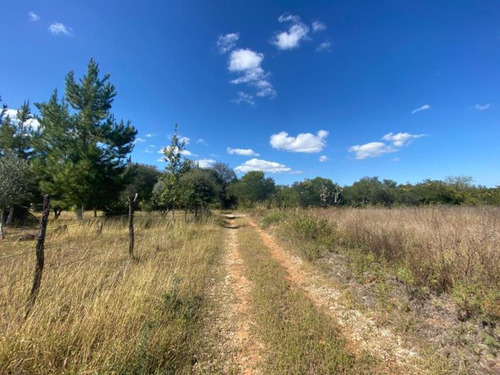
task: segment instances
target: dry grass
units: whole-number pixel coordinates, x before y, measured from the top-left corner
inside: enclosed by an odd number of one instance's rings
[[[348,248],[354,267],[360,267],[359,272],[369,271],[373,265],[392,268],[400,281],[404,282],[411,293],[420,294],[449,292],[462,310],[463,318],[478,315],[490,321],[498,320],[500,316],[500,208],[492,207],[434,207],[430,208],[396,208],[340,209],[276,212],[264,216],[264,223],[269,225],[279,221],[286,236],[293,236],[309,243],[304,249],[306,257],[310,259],[321,256],[322,250],[337,251]]]
[[[204,312],[206,284],[220,251],[221,228],[213,222],[186,224],[179,220],[174,226],[170,220],[153,215],[139,215],[136,220],[136,251],[139,261],[130,261],[127,255],[128,248],[126,220],[106,221],[102,235],[97,237],[94,222],[77,223],[68,215],[56,222],[49,223],[45,267],[40,293],[30,317],[24,321],[24,305],[28,296],[34,265],[34,242],[16,242],[14,236],[0,243],[0,258],[33,250],[29,254],[0,259],[0,373],[127,373],[131,374],[170,373],[190,373],[196,349],[202,350],[203,344],[197,334],[200,330],[198,317]],[[63,224],[68,224],[68,232],[50,234],[52,229]]]

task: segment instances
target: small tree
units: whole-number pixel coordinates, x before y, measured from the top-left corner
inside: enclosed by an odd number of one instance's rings
[[[181,192],[181,196],[183,204],[186,208],[193,209],[195,213],[195,217],[197,217],[200,208],[203,210],[207,208],[209,204],[213,203],[218,196],[220,188],[212,172],[208,169],[194,168],[183,175],[180,180]]]
[[[184,174],[196,166],[194,162],[182,156],[185,149],[185,140],[180,138],[178,134],[178,125],[175,123],[174,132],[172,136],[170,145],[164,148],[164,159],[167,163],[166,168],[167,173],[163,175],[155,186],[154,191],[154,199],[157,207],[162,207],[163,209],[172,210],[175,219],[175,208],[181,206],[182,196],[182,190],[180,184],[180,180],[183,174]]]
[[[13,153],[8,153],[1,157],[0,158],[0,222],[0,238],[3,238],[5,210],[7,208],[20,203],[29,197],[29,188],[31,176],[30,168],[26,160],[21,159]]]
[[[233,183],[228,187],[228,191],[238,198],[238,204],[245,206],[252,206],[256,203],[262,202],[270,198],[275,190],[275,184],[273,178],[264,178],[264,172],[260,171],[250,171],[238,181]]]
[[[31,112],[29,101],[25,101],[17,112],[15,118],[5,115],[6,107],[3,105],[0,118],[0,155],[7,152],[11,152],[24,159],[28,159],[32,153],[32,140],[34,132],[33,128],[31,126],[31,122],[34,118]]]

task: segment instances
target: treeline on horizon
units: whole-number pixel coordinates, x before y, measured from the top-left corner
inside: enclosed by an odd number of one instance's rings
[[[137,131],[129,121],[117,121],[111,111],[116,92],[107,75],[101,77],[98,64],[91,58],[85,76],[76,80],[72,71],[67,74],[65,81],[65,91],[61,98],[55,89],[47,102],[35,103],[39,115],[32,114],[29,102],[24,103],[13,119],[6,113],[7,107],[4,103],[0,113],[0,218],[8,223],[27,214],[27,209],[40,203],[44,194],[50,194],[56,219],[63,210],[85,209],[105,212],[108,216],[126,212],[127,197],[138,193],[139,208],[146,210],[157,210],[163,213],[178,209],[197,213],[207,211],[210,207],[222,209],[260,205],[271,207],[389,206],[400,205],[417,206],[434,204],[467,205],[500,205],[500,187],[491,188],[474,185],[470,177],[450,177],[444,180],[426,180],[416,184],[399,184],[391,180],[381,180],[376,177],[365,177],[349,186],[340,186],[329,179],[319,177],[294,183],[290,186],[280,185],[260,171],[252,171],[239,178],[227,164],[217,162],[209,168],[200,168],[196,162],[183,157],[185,143],[179,138],[176,125],[171,144],[164,149],[165,171],[160,171],[154,166],[132,163],[130,159]],[[35,119],[40,124],[36,127],[30,126]]]

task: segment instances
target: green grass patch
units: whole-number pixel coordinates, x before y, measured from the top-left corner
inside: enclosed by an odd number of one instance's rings
[[[357,358],[348,349],[333,319],[317,309],[303,291],[288,280],[285,270],[272,258],[268,250],[256,235],[255,231],[248,227],[243,227],[239,233],[241,255],[245,263],[247,276],[254,283],[253,294],[253,303],[259,337],[263,339],[266,349],[263,373],[270,374],[351,374],[373,373],[374,360],[369,357]]]

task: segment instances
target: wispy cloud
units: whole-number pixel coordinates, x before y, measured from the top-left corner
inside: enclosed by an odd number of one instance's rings
[[[325,162],[328,161],[328,157],[325,155],[321,155],[323,156],[320,156],[318,160],[321,162]]]
[[[54,35],[60,35],[71,36],[73,35],[73,31],[71,27],[67,26],[62,23],[58,22],[54,22],[49,26],[48,30]]]
[[[237,94],[237,98],[233,99],[232,98],[232,102],[239,104],[244,103],[251,105],[255,105],[255,101],[253,96],[241,91],[240,90]]]
[[[319,32],[325,30],[326,30],[327,27],[325,26],[327,25],[322,22],[318,21],[314,21],[312,24],[313,33],[314,32]]]
[[[422,106],[418,108],[417,108],[410,112],[413,114],[418,113],[416,112],[427,110],[431,108],[432,107],[428,104],[426,104]]]
[[[208,143],[202,138],[198,138],[200,139],[197,139],[196,143],[199,144],[201,144],[205,146],[208,146]]]
[[[368,158],[379,157],[385,154],[392,153],[399,151],[402,147],[407,146],[415,139],[427,136],[427,134],[413,134],[400,132],[395,134],[391,132],[383,136],[382,139],[388,143],[380,142],[371,142],[364,144],[351,146],[348,151],[355,153],[355,158],[359,160]]]
[[[143,143],[141,142],[146,142],[146,140],[142,138],[139,137],[135,139],[135,141],[136,143],[140,142]]]
[[[184,149],[185,150],[181,151],[181,155],[186,156],[199,156],[195,154],[188,150]],[[162,148],[157,152],[160,154],[164,154],[164,151],[173,146],[166,146]]]
[[[382,137],[383,140],[387,141],[392,142],[395,147],[402,147],[408,145],[412,140],[427,136],[427,134],[412,134],[405,132],[401,132],[394,134],[391,132]]]
[[[318,52],[327,51],[330,51],[331,47],[331,42],[327,41],[326,41],[322,43],[316,48],[317,53]]]
[[[477,110],[480,111],[486,110],[490,108],[490,103],[487,103],[483,105],[479,104],[477,104],[473,107]]]
[[[228,154],[232,154],[244,156],[259,156],[258,152],[257,154],[253,149],[248,149],[234,148],[228,147],[227,150]]]
[[[218,49],[219,53],[223,54],[228,52],[229,51],[233,48],[234,48],[239,38],[239,34],[237,33],[230,33],[223,35],[219,35],[218,39],[216,44]]]
[[[291,168],[279,163],[275,162],[269,161],[253,158],[240,165],[235,168],[235,171],[245,173],[252,171],[261,171],[267,173],[295,173]]]
[[[147,133],[149,134],[145,134],[146,139],[147,138],[151,138],[155,136],[157,134],[155,133]]]
[[[273,148],[280,150],[285,150],[293,152],[310,153],[316,153],[322,151],[326,144],[326,138],[330,132],[323,130],[319,130],[316,135],[309,133],[303,133],[299,134],[295,137],[287,135],[289,134],[283,131],[279,133],[271,135],[270,143]]]
[[[30,21],[35,22],[40,20],[41,18],[41,17],[32,11],[30,11],[29,13],[28,11],[28,16],[30,20]]]
[[[270,73],[264,71],[261,65],[264,59],[264,55],[249,49],[238,49],[231,52],[228,64],[228,70],[233,73],[238,73],[242,75],[235,79],[231,80],[231,84],[246,84],[257,89],[256,95],[260,97],[268,97],[272,98],[276,96],[276,91],[269,80]],[[239,97],[233,101],[238,103],[245,102],[253,105],[253,98],[244,93],[238,93]]]
[[[300,22],[300,17],[295,15],[287,14],[283,14],[278,17],[278,21],[281,23],[288,22],[292,22],[296,23]]]
[[[397,149],[382,142],[371,142],[361,145],[355,145],[350,147],[349,151],[355,153],[355,158],[361,160],[366,158],[377,157],[381,156],[385,154],[398,151]]]
[[[212,159],[200,159],[195,161],[198,163],[199,168],[210,168],[215,162],[216,164],[216,160]]]
[[[309,32],[309,27],[300,21],[300,17],[293,15],[281,15],[278,19],[279,23],[288,22],[292,23],[288,30],[277,33],[271,42],[280,50],[285,50],[294,49],[298,47],[302,41],[306,39]]]

